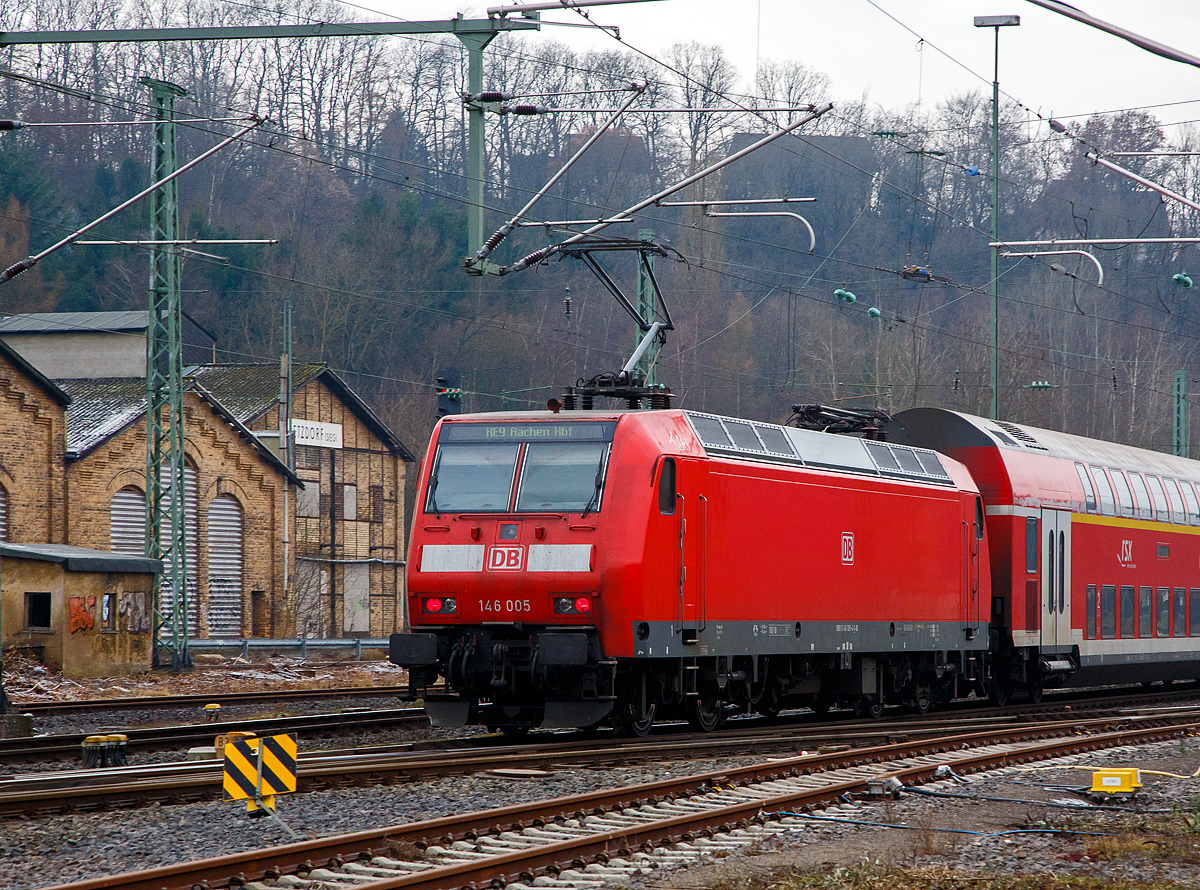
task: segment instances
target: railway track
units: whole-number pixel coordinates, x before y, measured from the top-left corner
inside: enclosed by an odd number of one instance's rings
[[[67,702],[11,702],[14,710],[36,716],[58,716],[90,711],[144,710],[202,708],[207,704],[235,705],[333,699],[374,698],[393,696],[401,699],[408,694],[408,687],[403,685],[370,687],[351,687],[281,690],[270,692],[244,692],[90,699]]]
[[[428,721],[421,708],[411,707],[382,710],[345,710],[330,714],[191,724],[167,727],[151,727],[122,729],[114,726],[109,732],[119,732],[127,736],[126,750],[167,750],[196,745],[211,745],[215,735],[236,730],[253,732],[259,736],[293,732],[303,734],[356,732],[408,724],[426,726]],[[69,733],[27,738],[0,739],[0,762],[10,763],[79,757],[82,741],[92,733]]]
[[[699,760],[768,754],[794,755],[798,750],[869,749],[961,732],[964,720],[953,716],[937,720],[911,718],[893,721],[826,723],[789,727],[746,721],[747,726],[712,735],[678,731],[640,740],[610,740],[572,735],[516,745],[499,744],[496,736],[418,742],[334,751],[302,752],[298,763],[299,793],[347,787],[423,780],[444,776],[508,770],[552,772],[563,769],[607,767],[675,759]],[[221,790],[222,764],[215,760],[103,769],[46,772],[0,778],[0,817],[40,818],[65,812],[189,802],[219,797]],[[1200,719],[1200,708],[1179,714],[1107,716],[1051,722],[1044,718],[1029,721],[1010,715],[969,718],[972,728],[1005,736],[1065,731],[1089,732],[1128,722]]]
[[[71,890],[183,890],[237,886],[253,890],[302,886],[355,887],[367,890],[448,890],[465,887],[507,886],[512,890],[531,885],[537,875],[552,875],[550,886],[596,887],[626,880],[637,870],[739,847],[792,828],[800,818],[787,813],[805,813],[851,795],[860,795],[889,776],[907,785],[928,781],[941,766],[962,773],[1110,747],[1148,742],[1200,731],[1196,713],[1177,718],[1145,718],[1117,727],[1082,727],[1075,723],[985,729],[851,751],[791,757],[708,774],[586,794],[326,838],[62,885]]]

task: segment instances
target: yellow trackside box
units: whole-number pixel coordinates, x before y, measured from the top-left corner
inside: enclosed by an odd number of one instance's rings
[[[1113,769],[1102,769],[1093,771],[1093,784],[1090,792],[1098,794],[1134,796],[1138,788],[1142,787],[1140,780],[1140,770],[1133,768],[1115,768]]]

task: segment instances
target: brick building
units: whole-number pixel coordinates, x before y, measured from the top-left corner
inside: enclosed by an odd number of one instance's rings
[[[285,520],[284,489],[298,480],[276,455],[209,394],[193,386],[184,395],[185,507],[185,539],[189,598],[189,634],[202,637],[277,636],[288,625],[285,560],[281,533]],[[68,538],[72,544],[140,555],[143,551],[145,514],[146,384],[140,377],[59,381],[72,400],[67,439]]]
[[[69,396],[0,340],[0,540],[45,543],[66,543],[66,519],[64,450],[66,438],[66,408],[70,401]]]
[[[294,441],[293,466],[305,488],[296,492],[289,541],[294,547],[295,632],[313,636],[384,636],[403,627],[404,498],[406,466],[414,457],[370,408],[337,374],[319,363],[293,366],[291,416]],[[185,372],[260,436],[278,435],[280,404],[279,366],[233,364],[192,367]]]
[[[294,447],[279,449],[280,368],[272,364],[197,364],[186,367],[185,428],[189,622],[193,636],[340,636],[383,637],[403,627],[404,498],[406,466],[414,457],[345,381],[323,365],[306,364],[293,367],[291,413]],[[121,313],[53,313],[0,319],[0,393],[21,407],[0,417],[0,422],[26,424],[0,443],[0,497],[10,490],[13,522],[41,522],[22,531],[22,540],[76,545],[138,556],[143,552],[145,496],[145,312]],[[191,329],[194,362],[211,359],[211,339],[200,328]],[[5,385],[11,367],[24,373],[19,386]],[[123,377],[96,377],[105,368],[122,369]]]

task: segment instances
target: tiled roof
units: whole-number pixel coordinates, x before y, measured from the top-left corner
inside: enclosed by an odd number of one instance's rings
[[[279,366],[275,364],[213,364],[185,367],[184,376],[193,378],[241,422],[247,426],[271,409],[277,402],[279,395]],[[315,379],[321,379],[392,452],[409,461],[416,459],[367,404],[333,371],[320,363],[293,364],[293,393]]]
[[[275,364],[209,364],[190,366],[184,369],[184,376],[193,378],[245,425],[259,418],[278,403],[280,389],[279,366]],[[293,387],[299,389],[326,369],[320,364],[294,364],[293,369]]]
[[[67,455],[69,459],[78,460],[143,417],[147,406],[145,378],[92,378],[88,379],[65,379],[57,382],[72,398],[67,420]],[[193,393],[206,402],[215,414],[228,424],[270,464],[295,482],[300,482],[271,449],[260,441],[243,423],[203,386],[192,385]]]
[[[146,382],[144,378],[82,378],[56,380],[57,385],[71,397],[67,427],[67,455],[73,458],[81,457],[140,419],[146,411]]]

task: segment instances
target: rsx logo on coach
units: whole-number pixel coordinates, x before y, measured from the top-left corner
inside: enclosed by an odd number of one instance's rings
[[[520,545],[494,545],[488,549],[486,564],[487,571],[521,571],[524,566],[524,547]]]

